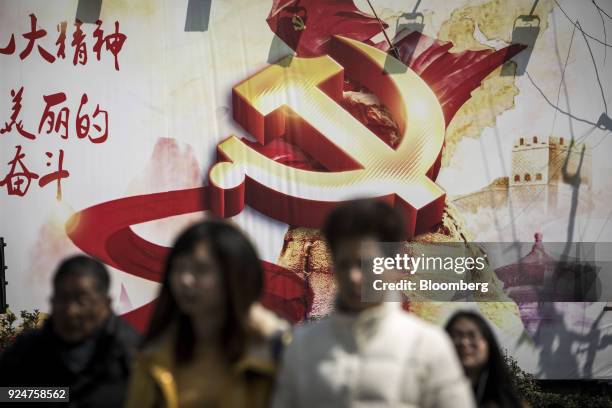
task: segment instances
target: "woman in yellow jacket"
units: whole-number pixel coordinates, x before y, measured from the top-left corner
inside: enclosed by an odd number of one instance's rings
[[[263,273],[259,259],[253,247],[240,231],[224,221],[205,221],[191,227],[179,236],[168,257],[161,290],[141,352],[135,359],[126,406],[132,408],[166,407],[233,408],[244,407],[255,408],[268,406],[276,373],[276,360],[288,332],[288,324],[255,302],[260,298],[263,287]]]

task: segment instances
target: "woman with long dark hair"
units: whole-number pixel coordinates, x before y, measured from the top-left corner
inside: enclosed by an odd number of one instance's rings
[[[275,376],[278,344],[289,325],[258,304],[263,288],[263,273],[260,261],[252,245],[238,229],[223,221],[205,221],[192,226],[178,237],[168,256],[162,286],[141,353],[136,360],[131,380],[127,406],[143,408],[160,406],[169,407],[267,407]]]
[[[515,391],[501,352],[492,330],[483,317],[473,311],[459,311],[452,316],[447,323],[445,328],[453,342],[466,375],[471,381],[478,407],[489,408],[512,408],[524,406],[518,397]]]

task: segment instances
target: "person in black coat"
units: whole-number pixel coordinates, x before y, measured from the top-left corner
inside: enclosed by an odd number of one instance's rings
[[[51,316],[40,329],[26,331],[17,337],[14,343],[0,355],[0,386],[69,387],[70,404],[43,404],[47,406],[92,407],[119,407],[123,405],[130,371],[132,357],[140,342],[140,337],[132,328],[113,313],[108,292],[110,284],[109,273],[103,264],[91,258],[80,255],[65,260],[59,267],[54,277]]]

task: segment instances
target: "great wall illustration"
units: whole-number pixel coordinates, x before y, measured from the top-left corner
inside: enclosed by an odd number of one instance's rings
[[[529,205],[529,210],[553,216],[557,211],[568,208],[576,189],[579,188],[583,191],[589,191],[592,184],[592,149],[584,143],[574,143],[563,137],[541,138],[537,136],[531,137],[520,137],[516,139],[512,149],[512,162],[510,176],[498,178],[481,190],[451,198],[452,202],[462,212],[476,212],[479,208],[488,207],[495,209],[510,205],[518,208]],[[582,211],[593,207],[593,203],[589,194],[579,194],[578,199],[578,206]]]

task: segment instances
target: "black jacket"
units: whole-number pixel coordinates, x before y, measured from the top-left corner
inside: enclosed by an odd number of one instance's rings
[[[93,353],[86,366],[76,373],[65,364],[66,359],[61,357],[65,346],[55,334],[49,319],[41,329],[28,331],[18,336],[14,343],[0,355],[0,386],[61,386],[70,388],[70,404],[46,403],[38,406],[58,406],[75,408],[96,407],[122,407],[125,396],[132,358],[140,341],[139,335],[126,323],[115,315],[111,315],[92,343]],[[23,407],[28,404],[20,403],[14,405]]]

